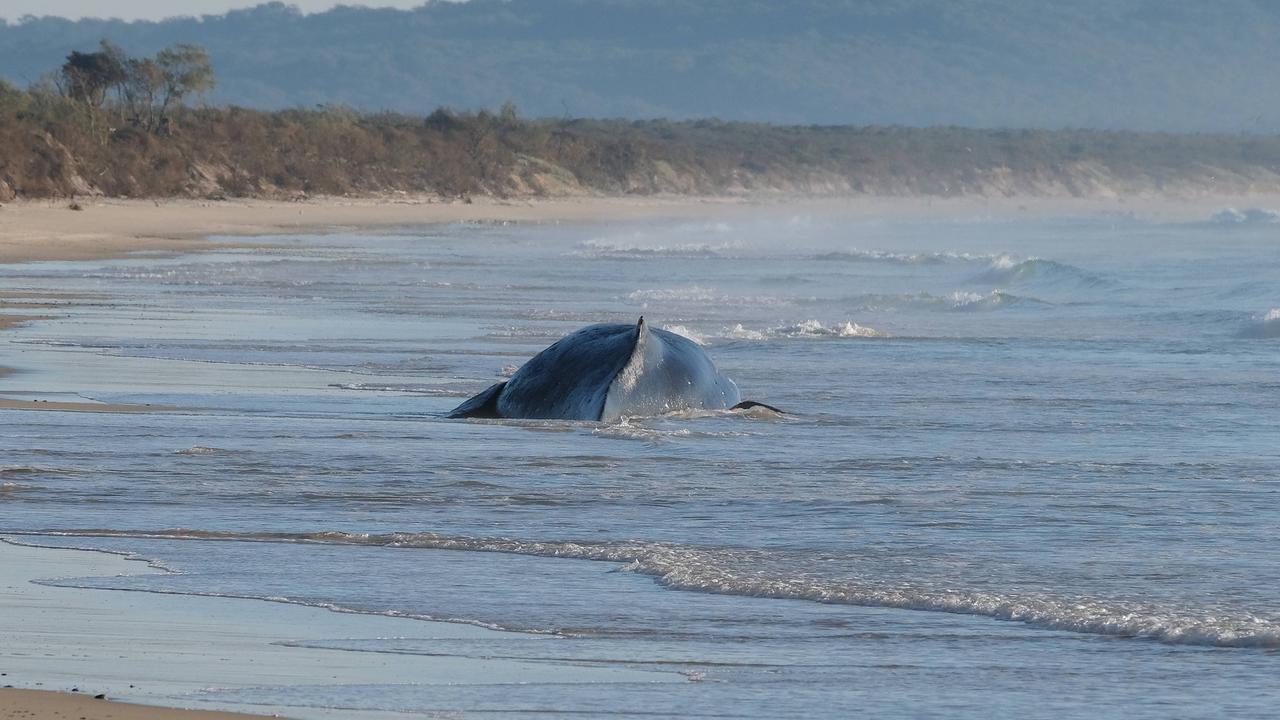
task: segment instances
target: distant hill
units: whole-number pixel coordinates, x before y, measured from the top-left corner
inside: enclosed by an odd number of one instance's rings
[[[57,67],[69,50],[90,50],[106,37],[132,53],[149,54],[179,41],[203,44],[212,56],[219,84],[209,101],[269,109],[330,104],[422,114],[441,104],[469,110],[514,101],[526,116],[717,118],[775,123],[1116,129],[1227,132],[1277,132],[1280,124],[1280,1],[1260,0],[770,0],[473,0],[463,3],[435,1],[411,11],[342,8],[308,16],[278,2],[220,16],[148,22],[30,18],[0,26],[0,75],[22,85]]]

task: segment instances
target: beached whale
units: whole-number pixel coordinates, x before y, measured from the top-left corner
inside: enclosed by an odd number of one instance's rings
[[[625,416],[648,416],[693,409],[717,410],[761,407],[776,412],[774,408],[755,402],[741,402],[736,383],[718,372],[711,360],[696,343],[680,335],[659,329],[650,329],[642,317],[637,324],[601,324],[589,326],[564,337],[529,360],[506,382],[495,384],[450,411],[449,418],[493,418],[613,421]]]

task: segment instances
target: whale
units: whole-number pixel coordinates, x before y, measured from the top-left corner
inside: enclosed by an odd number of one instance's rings
[[[507,380],[493,385],[454,408],[447,418],[547,419],[613,422],[626,417],[652,416],[688,410],[762,409],[780,413],[776,408],[753,401],[742,402],[736,383],[719,372],[701,347],[691,340],[675,333],[649,327],[642,316],[637,324],[613,323],[591,325],[565,336],[530,359]]]

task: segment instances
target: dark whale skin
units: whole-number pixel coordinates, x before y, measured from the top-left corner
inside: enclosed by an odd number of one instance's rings
[[[701,347],[685,337],[659,329],[649,329],[642,317],[638,324],[601,324],[589,326],[566,336],[533,357],[506,382],[495,384],[452,410],[448,418],[486,417],[493,418],[613,421],[626,416],[645,416],[690,409],[728,409],[740,401],[736,384],[718,372]]]

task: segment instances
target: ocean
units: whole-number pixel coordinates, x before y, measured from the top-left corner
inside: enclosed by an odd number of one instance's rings
[[[505,657],[682,673],[688,682],[426,687],[405,684],[208,689],[206,699],[413,715],[465,711],[466,716],[1106,718],[1266,717],[1280,696],[1280,224],[1272,213],[1227,211],[1187,224],[1124,217],[872,221],[799,208],[720,218],[536,225],[476,223],[260,238],[263,248],[0,267],[2,286],[78,297],[62,314],[0,334],[0,363],[20,370],[0,383],[3,397],[149,404],[163,412],[112,414],[0,410],[0,534],[20,543],[104,550],[143,557],[171,573],[55,581],[70,586],[257,598],[366,613],[467,623],[514,631],[491,644],[408,637],[335,638],[322,646],[364,653]],[[446,420],[444,414],[557,339],[587,324],[639,319],[696,340],[748,398],[784,409],[783,417],[708,411],[614,423]]]

